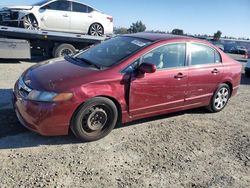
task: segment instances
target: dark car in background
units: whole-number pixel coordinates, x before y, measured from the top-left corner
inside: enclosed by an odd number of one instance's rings
[[[224,45],[217,43],[218,44],[213,44],[221,50],[224,51],[225,50]]]
[[[46,136],[67,135],[70,129],[80,139],[84,141],[93,141],[105,137],[118,124],[148,117],[200,107],[206,107],[212,112],[219,112],[226,106],[231,96],[235,95],[239,87],[241,76],[241,64],[231,58],[209,42],[188,37],[164,34],[142,33],[120,36],[106,41],[78,54],[37,64],[24,72],[16,83],[14,89],[14,104],[17,117],[22,124],[29,129]]]
[[[235,46],[234,48],[233,46],[229,52],[235,54],[239,54],[244,55],[248,52],[247,51],[246,47],[242,46]]]
[[[249,55],[247,63],[245,67],[245,75],[248,77],[250,77],[250,57]]]

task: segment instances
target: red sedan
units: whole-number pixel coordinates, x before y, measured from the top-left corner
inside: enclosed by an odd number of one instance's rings
[[[70,129],[80,139],[86,141],[94,141],[106,136],[117,124],[157,115],[205,106],[212,112],[219,112],[226,106],[230,97],[236,94],[241,80],[241,65],[226,55],[216,47],[205,41],[182,36],[146,33],[140,33],[116,37],[78,54],[48,61],[34,66],[25,71],[15,85],[14,94],[14,105],[17,116],[22,124],[29,129],[46,136],[67,135]]]

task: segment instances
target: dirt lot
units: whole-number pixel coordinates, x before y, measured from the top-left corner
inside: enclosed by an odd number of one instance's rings
[[[26,62],[0,61],[0,154],[1,158],[0,167],[0,187],[118,187],[193,187],[197,188],[216,187],[250,187],[250,79],[243,77],[238,95],[232,99],[227,107],[220,113],[212,114],[201,108],[135,122],[118,127],[107,137],[99,141],[91,143],[79,143],[72,135],[63,137],[43,137],[26,130],[19,124],[11,107],[10,97],[12,86],[22,72],[34,63]]]

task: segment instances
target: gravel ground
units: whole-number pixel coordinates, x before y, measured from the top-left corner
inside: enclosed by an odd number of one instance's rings
[[[1,61],[0,66],[0,154],[1,158],[0,169],[0,187],[121,187],[191,187],[196,188],[219,187],[250,187],[250,84],[250,79],[243,77],[238,95],[232,99],[228,105],[222,112],[214,114],[209,113],[203,108],[185,111],[134,122],[118,127],[107,137],[99,141],[90,143],[80,143],[71,135],[63,137],[43,137],[26,130],[19,124],[11,107],[10,99],[12,86],[22,72],[34,63],[27,62]]]

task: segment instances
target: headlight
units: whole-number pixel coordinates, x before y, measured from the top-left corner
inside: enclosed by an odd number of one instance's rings
[[[58,93],[42,91],[33,90],[28,94],[27,99],[30,100],[44,102],[54,102],[65,101],[70,100],[73,96],[73,94],[71,93]]]

